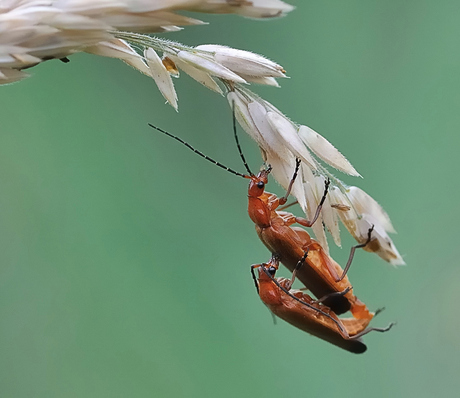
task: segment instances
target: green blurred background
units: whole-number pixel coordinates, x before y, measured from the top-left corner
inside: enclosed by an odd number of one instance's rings
[[[166,37],[192,45],[216,43],[259,52],[283,64],[291,79],[281,80],[282,89],[260,87],[255,90],[298,123],[307,124],[328,138],[364,176],[364,180],[341,176],[347,183],[358,185],[376,198],[389,213],[399,234],[392,237],[409,266],[394,269],[372,254],[359,252],[349,275],[357,293],[371,308],[387,307],[373,325],[399,322],[390,333],[365,336],[369,351],[362,356],[351,355],[279,321],[274,327],[271,316],[257,297],[249,271],[250,264],[268,260],[269,254],[259,241],[246,212],[246,182],[210,165],[179,145],[147,127],[148,121],[179,135],[209,155],[230,166],[242,169],[231,135],[231,114],[226,101],[185,76],[175,81],[181,107],[178,114],[164,102],[153,81],[116,60],[82,54],[71,56],[71,63],[47,62],[31,70],[32,78],[0,89],[0,397],[296,397],[300,396],[367,397],[457,397],[460,386],[460,354],[458,304],[460,298],[458,156],[460,123],[459,1],[332,1],[291,2],[298,8],[285,18],[260,22],[232,16],[197,16],[210,22],[209,26],[191,27]],[[256,145],[244,135],[242,144],[253,169],[261,163]],[[333,248],[333,256],[343,264],[353,241],[344,234],[343,250]],[[281,192],[272,180],[269,191]]]

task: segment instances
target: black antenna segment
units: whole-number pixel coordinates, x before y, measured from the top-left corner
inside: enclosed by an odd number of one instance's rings
[[[238,150],[241,158],[246,169],[249,174],[249,176],[253,176],[254,175],[251,171],[247,163],[242,151],[237,133],[236,119],[235,108],[235,103],[236,102],[232,101],[233,129],[235,139]]]
[[[191,150],[195,153],[214,164],[231,173],[235,175],[240,176],[244,178],[248,178],[249,177],[232,169],[218,162],[199,151],[186,142],[180,138],[176,136],[175,136],[168,132],[149,123],[148,125],[158,131],[172,138],[181,143]]]

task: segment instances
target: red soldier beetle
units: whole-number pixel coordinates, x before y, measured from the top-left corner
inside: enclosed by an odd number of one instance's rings
[[[313,299],[308,295],[299,290],[291,290],[295,275],[301,268],[310,252],[306,252],[296,266],[291,279],[281,278],[274,278],[280,261],[274,255],[269,262],[251,266],[251,272],[260,298],[273,314],[294,326],[306,332],[352,353],[364,353],[367,348],[361,339],[362,336],[372,331],[386,332],[391,329],[394,323],[385,328],[367,328],[368,322],[363,319],[349,318],[341,319],[328,307]],[[259,277],[256,278],[254,271],[257,267],[259,271]]]
[[[373,315],[361,301],[354,296],[351,285],[342,269],[304,229],[290,226],[295,223],[308,227],[312,226],[318,217],[327,193],[329,182],[326,182],[325,191],[315,213],[314,219],[310,221],[287,212],[276,212],[277,208],[286,204],[290,191],[297,176],[301,160],[297,159],[294,173],[285,196],[280,198],[273,194],[264,191],[271,170],[270,166],[262,170],[256,176],[252,173],[242,152],[237,134],[235,113],[233,115],[233,125],[234,135],[240,156],[248,174],[239,173],[202,153],[180,138],[151,124],[149,126],[181,143],[200,156],[231,173],[250,180],[248,191],[248,213],[255,226],[259,237],[266,247],[292,272],[305,251],[310,250],[310,254],[306,261],[305,266],[298,270],[297,277],[316,297],[327,297],[324,302],[332,311],[339,315],[350,310],[355,318],[364,319],[369,323]],[[348,268],[353,256],[353,252],[348,262]],[[345,290],[346,294],[339,294]]]

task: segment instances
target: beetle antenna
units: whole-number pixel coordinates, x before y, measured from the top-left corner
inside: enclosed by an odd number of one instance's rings
[[[338,282],[342,280],[343,280],[349,269],[352,263],[356,249],[365,247],[367,245],[371,242],[372,238],[372,232],[374,229],[374,225],[372,225],[370,229],[369,227],[367,240],[362,244],[359,244],[351,247],[349,258],[341,276],[337,281]]]
[[[259,289],[259,285],[257,279],[255,275],[254,269],[260,267],[260,266],[264,267],[266,264],[265,263],[261,264],[251,265],[251,272],[253,280],[255,284],[256,289],[258,294],[260,293]],[[277,321],[275,315],[269,310],[270,313],[272,317],[274,325],[277,325]]]
[[[234,104],[235,105],[234,101],[232,101],[232,119],[234,136],[239,153],[245,167],[250,176],[254,175],[251,171],[249,167],[242,151],[237,133],[236,119],[235,108]]]
[[[254,269],[260,266],[261,265],[252,265],[251,268],[251,272],[254,283],[258,294],[259,294],[259,285],[256,276],[255,277]]]
[[[191,150],[195,153],[214,164],[223,169],[235,175],[245,178],[249,178],[250,177],[246,175],[238,172],[220,163],[209,157],[193,147],[189,144],[180,138],[176,136],[175,136],[168,132],[149,123],[148,125],[153,128],[162,133],[172,138],[181,143]]]

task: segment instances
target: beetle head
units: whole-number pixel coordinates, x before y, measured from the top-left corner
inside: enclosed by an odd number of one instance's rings
[[[265,190],[265,187],[268,182],[268,176],[271,171],[270,165],[268,168],[262,170],[256,175],[247,176],[252,180],[249,185],[248,192],[248,196],[253,197],[258,197],[262,196]]]

